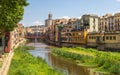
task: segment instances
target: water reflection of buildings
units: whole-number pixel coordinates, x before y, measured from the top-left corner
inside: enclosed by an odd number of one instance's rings
[[[57,68],[61,71],[65,73],[67,75],[89,75],[89,72],[85,67],[79,66],[74,62],[70,61],[72,60],[67,60],[61,57],[55,56],[49,53],[48,55],[49,59],[48,57],[50,63],[49,64],[56,68]],[[87,71],[88,71],[88,72],[87,73]]]

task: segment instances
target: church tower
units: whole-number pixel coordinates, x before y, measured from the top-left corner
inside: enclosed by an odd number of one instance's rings
[[[45,20],[45,26],[47,26],[52,25],[53,21],[52,18],[52,14],[50,12],[48,15],[48,19]]]
[[[52,14],[50,12],[48,15],[48,19],[51,20],[52,20]]]

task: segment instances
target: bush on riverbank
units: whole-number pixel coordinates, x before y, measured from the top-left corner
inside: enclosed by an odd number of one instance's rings
[[[15,48],[15,53],[12,60],[8,74],[9,75],[64,75],[60,73],[54,69],[53,69],[46,64],[48,63],[44,62],[46,61],[40,58],[41,57],[36,58],[32,56],[32,55],[27,52],[29,51],[26,51],[26,47],[24,46],[20,47],[19,46],[16,50]]]
[[[94,50],[96,49],[86,49],[78,47],[76,48],[67,48],[63,47],[65,48],[57,48],[53,49],[52,53],[53,51],[53,53],[58,55],[61,56],[68,58],[70,58],[77,61],[79,65],[80,64],[81,66],[81,64],[87,66],[91,67],[95,67],[97,71],[100,71],[109,73],[120,74],[120,53],[105,52]]]
[[[28,50],[34,50],[36,48],[33,46],[24,46],[26,45],[22,46],[23,49]]]

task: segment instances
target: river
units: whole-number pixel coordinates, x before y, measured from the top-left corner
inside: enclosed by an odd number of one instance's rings
[[[29,51],[33,56],[38,57],[39,56],[46,60],[47,63],[52,67],[57,69],[61,72],[65,73],[65,75],[106,75],[101,73],[95,72],[93,70],[93,69],[77,65],[74,61],[70,60],[67,59],[62,57],[56,56],[51,53],[51,48],[52,50],[53,46],[49,46],[43,43],[31,43],[27,44],[30,45],[35,46],[35,50],[31,50]]]

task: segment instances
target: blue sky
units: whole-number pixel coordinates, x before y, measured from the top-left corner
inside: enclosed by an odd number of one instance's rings
[[[53,14],[53,19],[55,19],[65,17],[76,18],[82,16],[84,14],[89,14],[87,13],[93,14],[97,14],[99,16],[103,15],[107,13],[112,13],[112,14],[117,12],[120,11],[120,0],[29,0],[27,1],[31,4],[29,6],[25,7],[24,17],[22,21],[21,22],[25,25],[23,26],[28,26],[38,24],[44,24],[44,20],[48,18],[48,14],[51,13]]]

